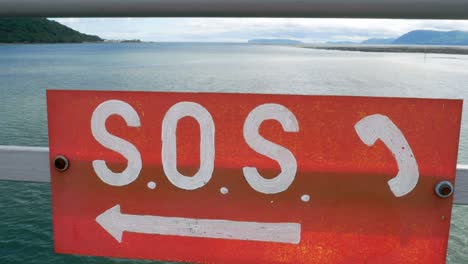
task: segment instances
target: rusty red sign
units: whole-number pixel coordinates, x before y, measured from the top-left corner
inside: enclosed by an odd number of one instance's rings
[[[455,178],[462,100],[247,94],[149,92],[82,91],[48,90],[47,95],[55,252],[101,256],[215,263],[445,263],[452,204],[452,197],[442,198],[434,190],[440,182],[454,183]]]

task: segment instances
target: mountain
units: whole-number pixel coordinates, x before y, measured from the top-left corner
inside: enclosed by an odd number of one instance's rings
[[[302,44],[302,42],[300,41],[288,39],[252,39],[247,41],[249,42],[247,43],[256,44],[270,44],[287,45],[295,45]]]
[[[391,44],[400,45],[444,45],[448,46],[453,45],[463,45],[468,46],[468,32],[460,31],[444,31],[422,30],[414,30],[416,31],[411,31],[397,38],[371,38],[367,40],[354,44],[373,45],[393,45]],[[327,44],[351,44],[353,43],[344,41],[342,42],[327,42]]]
[[[374,45],[386,45],[393,44],[393,43],[395,40],[395,38],[372,38],[361,42],[361,44]]]
[[[405,45],[468,45],[468,32],[458,31],[444,31],[422,30],[416,30],[407,33],[396,39],[392,44]]]
[[[0,18],[0,43],[71,43],[94,42],[104,41],[97,36],[83,34],[57,22],[42,18]]]

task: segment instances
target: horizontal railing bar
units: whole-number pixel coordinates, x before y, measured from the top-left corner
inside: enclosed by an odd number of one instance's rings
[[[50,182],[49,153],[49,149],[45,147],[0,146],[0,180],[5,180],[31,182]],[[468,205],[468,165],[457,165],[456,180],[456,184],[454,196],[454,203],[459,204]]]
[[[50,182],[49,155],[49,149],[44,147],[35,147],[13,146],[0,146],[0,180],[26,181],[31,182]]]
[[[460,163],[457,167],[456,180],[454,196],[454,202],[455,204],[459,204],[468,205],[468,165],[461,165]]]
[[[27,16],[38,17],[312,17],[323,18],[327,17],[340,18],[399,18],[422,19],[468,19],[468,0],[0,0],[0,16],[9,17]]]

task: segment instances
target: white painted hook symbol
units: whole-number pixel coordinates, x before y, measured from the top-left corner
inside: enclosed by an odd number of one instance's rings
[[[371,146],[379,139],[387,146],[394,156],[398,166],[399,172],[395,177],[388,181],[388,184],[391,190],[396,197],[401,197],[411,192],[416,186],[418,182],[419,176],[418,166],[413,153],[407,141],[402,133],[396,125],[386,116],[378,114],[373,114],[362,119],[357,123],[355,125],[355,130],[360,138],[366,145]]]

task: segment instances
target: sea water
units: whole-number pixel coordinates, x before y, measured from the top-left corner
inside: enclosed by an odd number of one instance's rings
[[[45,88],[66,89],[177,91],[235,92],[295,94],[381,96],[468,99],[468,55],[460,55],[346,52],[307,49],[295,47],[239,44],[163,43],[139,43],[111,44],[92,44],[0,45],[0,145],[47,146],[47,129]],[[64,255],[55,255],[53,249],[52,226],[49,184],[10,182],[0,180],[0,263],[148,263],[140,261]],[[449,244],[448,263],[468,263],[468,207],[454,205]],[[468,164],[468,114],[465,106],[463,117],[458,164]]]

